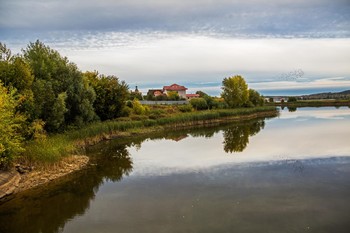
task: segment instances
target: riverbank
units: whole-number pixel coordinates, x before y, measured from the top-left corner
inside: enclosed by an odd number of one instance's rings
[[[111,139],[145,135],[168,130],[172,130],[203,126],[217,125],[222,123],[246,120],[262,117],[273,117],[279,115],[275,107],[256,107],[256,108],[202,111],[177,114],[172,116],[157,119],[133,120],[112,121],[95,123],[78,130],[74,130],[61,134],[53,135],[48,137],[44,140],[30,142],[25,146],[26,151],[24,155],[16,161],[17,165],[17,170],[21,173],[20,180],[16,185],[16,188],[10,193],[17,193],[42,185],[78,170],[82,169],[87,166],[89,159],[84,152],[86,147],[96,144],[102,141]]]
[[[336,107],[345,106],[349,106],[350,108],[350,100],[324,100],[320,99],[322,100],[301,100],[294,102],[280,102],[268,103],[269,106],[273,106],[290,107],[332,107],[332,106]]]

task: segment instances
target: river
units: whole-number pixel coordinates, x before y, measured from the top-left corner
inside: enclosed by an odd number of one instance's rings
[[[267,119],[265,118],[204,128],[196,128],[178,131],[159,132],[147,137],[137,137],[106,141],[89,148],[87,152],[91,159],[91,163],[88,168],[39,188],[25,192],[0,205],[0,233],[25,233],[82,232],[86,233],[133,232],[255,232],[349,232],[350,226],[350,107],[323,107],[315,108],[282,109],[278,117]]]

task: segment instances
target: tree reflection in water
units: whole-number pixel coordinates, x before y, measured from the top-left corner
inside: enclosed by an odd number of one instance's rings
[[[122,145],[118,144],[106,143],[101,151],[101,155],[91,157],[92,165],[86,169],[54,182],[46,186],[31,190],[22,194],[11,200],[0,205],[0,232],[15,232],[37,233],[37,232],[50,233],[60,232],[65,225],[67,221],[79,215],[83,215],[89,208],[90,203],[94,198],[99,188],[106,180],[117,181],[121,180],[124,175],[128,175],[132,170],[132,161],[129,153],[127,149],[128,144]]]
[[[79,215],[83,215],[90,207],[90,203],[94,198],[100,187],[103,183],[109,181],[116,182],[122,179],[124,175],[129,175],[133,168],[133,163],[128,148],[133,147],[140,149],[143,141],[148,140],[165,139],[178,141],[184,139],[189,135],[193,137],[204,137],[209,138],[222,131],[224,136],[224,150],[227,152],[236,152],[243,151],[246,147],[249,141],[249,137],[258,133],[265,126],[264,119],[257,120],[211,127],[200,127],[176,131],[169,130],[165,132],[158,132],[149,137],[142,136],[108,141],[99,144],[88,149],[91,164],[88,168],[53,182],[46,186],[31,190],[20,195],[11,200],[0,205],[0,232],[19,232],[34,233],[38,232],[49,233],[61,232],[67,222]]]
[[[249,137],[252,136],[256,135],[260,130],[264,128],[265,124],[264,118],[259,120],[245,122],[243,123],[234,125],[228,128],[223,130],[224,142],[223,141],[224,147],[224,151],[228,153],[237,152],[242,152],[247,146],[249,142]]]

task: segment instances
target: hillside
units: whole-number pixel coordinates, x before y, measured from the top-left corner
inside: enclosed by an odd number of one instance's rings
[[[304,99],[349,99],[350,97],[350,90],[344,90],[346,91],[338,92],[333,92],[319,93],[308,95],[302,95],[301,97]]]

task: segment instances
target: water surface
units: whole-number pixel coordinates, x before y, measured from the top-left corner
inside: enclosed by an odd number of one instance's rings
[[[0,232],[179,232],[348,232],[350,228],[350,146],[348,140],[350,132],[350,108],[317,108],[284,109],[278,118],[264,119],[227,124],[215,127],[156,133],[149,137],[134,137],[130,139],[107,141],[88,149],[92,164],[89,168],[48,185],[19,195],[12,200],[0,205]]]

